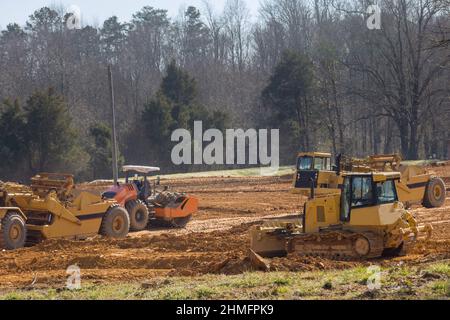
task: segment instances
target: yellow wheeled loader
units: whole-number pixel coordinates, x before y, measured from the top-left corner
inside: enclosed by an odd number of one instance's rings
[[[400,156],[395,154],[387,155],[374,155],[364,159],[350,158],[338,156],[336,165],[332,168],[331,165],[331,154],[327,153],[309,152],[299,154],[297,164],[293,187],[293,193],[298,193],[309,197],[310,185],[313,180],[316,190],[316,194],[327,194],[339,192],[342,181],[341,172],[371,172],[375,171],[382,172],[400,172],[401,177],[396,183],[399,200],[407,206],[416,203],[420,203],[426,208],[440,207],[445,203],[446,195],[446,190],[444,181],[440,178],[429,173],[424,168],[413,165],[402,165]]]
[[[405,254],[414,244],[418,239],[427,239],[431,236],[432,226],[428,224],[420,226],[398,199],[396,183],[400,178],[400,172],[376,172],[372,173],[342,173],[342,192],[315,195],[315,187],[312,183],[310,190],[311,198],[306,202],[301,220],[291,222],[270,222],[261,226],[253,227],[251,231],[251,255],[252,261],[261,261],[261,257],[269,257],[284,256],[290,253],[305,255],[317,255],[335,259],[367,259],[380,257],[384,254],[398,255]]]
[[[115,200],[106,200],[97,195],[86,192],[77,192],[74,188],[73,176],[66,174],[56,174],[42,173],[31,179],[31,185],[27,186],[13,183],[0,183],[0,249],[11,250],[33,245],[47,239],[63,238],[68,239],[82,239],[99,234],[114,238],[122,238],[127,236],[130,224],[129,217],[125,209],[121,208]]]

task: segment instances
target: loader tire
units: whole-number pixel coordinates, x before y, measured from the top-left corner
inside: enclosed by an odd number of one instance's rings
[[[140,231],[145,230],[147,226],[149,221],[149,212],[148,208],[142,201],[138,200],[131,200],[126,204],[126,208],[128,212],[130,220],[130,231]]]
[[[426,187],[423,203],[423,206],[427,208],[432,208],[441,207],[445,203],[446,195],[446,190],[444,181],[440,177],[431,178]]]
[[[25,247],[25,242],[27,237],[26,233],[26,227],[24,219],[20,215],[15,212],[10,212],[1,220],[0,235],[0,249],[13,250]]]
[[[117,206],[112,206],[107,212],[103,218],[100,230],[100,234],[106,237],[119,239],[124,238],[128,235],[130,227],[130,220],[129,216],[127,212],[124,208]]]

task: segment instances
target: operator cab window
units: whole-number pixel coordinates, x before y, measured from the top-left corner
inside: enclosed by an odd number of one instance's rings
[[[330,162],[331,162],[329,158],[323,158],[323,170],[329,171],[331,170],[331,166]]]
[[[314,160],[314,168],[315,170],[324,171],[330,171],[331,169],[331,162],[329,158],[325,157],[316,157]]]
[[[397,196],[395,186],[395,181],[393,180],[388,180],[386,181],[381,183],[377,183],[376,185],[377,197],[377,203],[380,204],[392,203],[397,201]]]
[[[314,163],[314,169],[317,170],[323,170],[325,169],[324,162],[325,159],[321,158],[315,158]]]
[[[298,164],[297,166],[298,170],[311,170],[313,161],[313,158],[311,157],[300,157],[298,160]]]
[[[369,205],[373,204],[372,177],[353,177],[352,182],[352,207],[360,207]]]
[[[330,171],[331,171],[331,159],[326,157],[324,158],[323,159],[323,169],[321,170]]]

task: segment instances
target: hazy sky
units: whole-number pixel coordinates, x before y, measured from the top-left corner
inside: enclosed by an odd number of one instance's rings
[[[184,6],[193,5],[201,9],[203,6],[203,0],[0,0],[0,27],[4,28],[8,23],[15,22],[24,25],[27,19],[35,10],[44,6],[57,5],[61,4],[66,7],[73,5],[77,6],[81,9],[83,24],[96,24],[101,25],[104,20],[113,15],[117,15],[121,21],[127,21],[131,19],[132,14],[139,10],[144,6],[147,5],[168,10],[171,17],[178,15],[180,6]],[[256,15],[259,4],[259,0],[246,0],[247,5],[252,15]],[[221,11],[226,0],[210,0],[214,5],[217,11]]]

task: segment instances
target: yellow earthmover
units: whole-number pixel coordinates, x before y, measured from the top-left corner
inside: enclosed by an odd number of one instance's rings
[[[120,207],[115,200],[106,200],[97,195],[87,192],[77,192],[74,188],[73,175],[42,173],[32,178],[30,186],[11,183],[0,183],[0,249],[12,250],[36,244],[43,240],[59,238],[72,239],[82,239],[99,234],[114,238],[123,238],[128,234],[130,222],[127,211]]]
[[[401,176],[399,172],[374,172],[370,173],[342,173],[342,188],[339,192],[315,195],[315,186],[311,185],[310,198],[305,205],[303,213],[300,220],[285,222],[269,222],[261,226],[253,227],[251,231],[251,255],[252,261],[265,261],[260,257],[269,257],[284,256],[290,253],[305,255],[318,255],[335,259],[367,259],[380,257],[384,254],[399,255],[406,253],[418,239],[426,239],[431,236],[432,226],[428,224],[424,225],[419,225],[412,215],[407,211],[399,200],[396,185]]]
[[[293,192],[309,196],[311,181],[315,184],[316,194],[326,194],[338,192],[343,180],[341,176],[341,172],[400,172],[401,176],[396,184],[399,200],[407,206],[416,203],[420,203],[426,208],[440,207],[445,203],[446,195],[446,190],[444,181],[440,178],[429,173],[422,167],[413,165],[405,165],[401,163],[401,157],[395,154],[385,155],[374,155],[364,159],[350,158],[338,156],[336,165],[332,168],[331,163],[331,154],[327,153],[309,152],[299,154],[297,164],[296,171],[294,179]]]
[[[332,168],[331,153],[315,152],[303,152],[298,155],[295,174],[294,176],[292,193],[301,194],[305,196],[310,196],[310,188],[313,183],[315,194],[331,194],[340,192],[339,186],[342,181],[342,179],[336,167]]]

